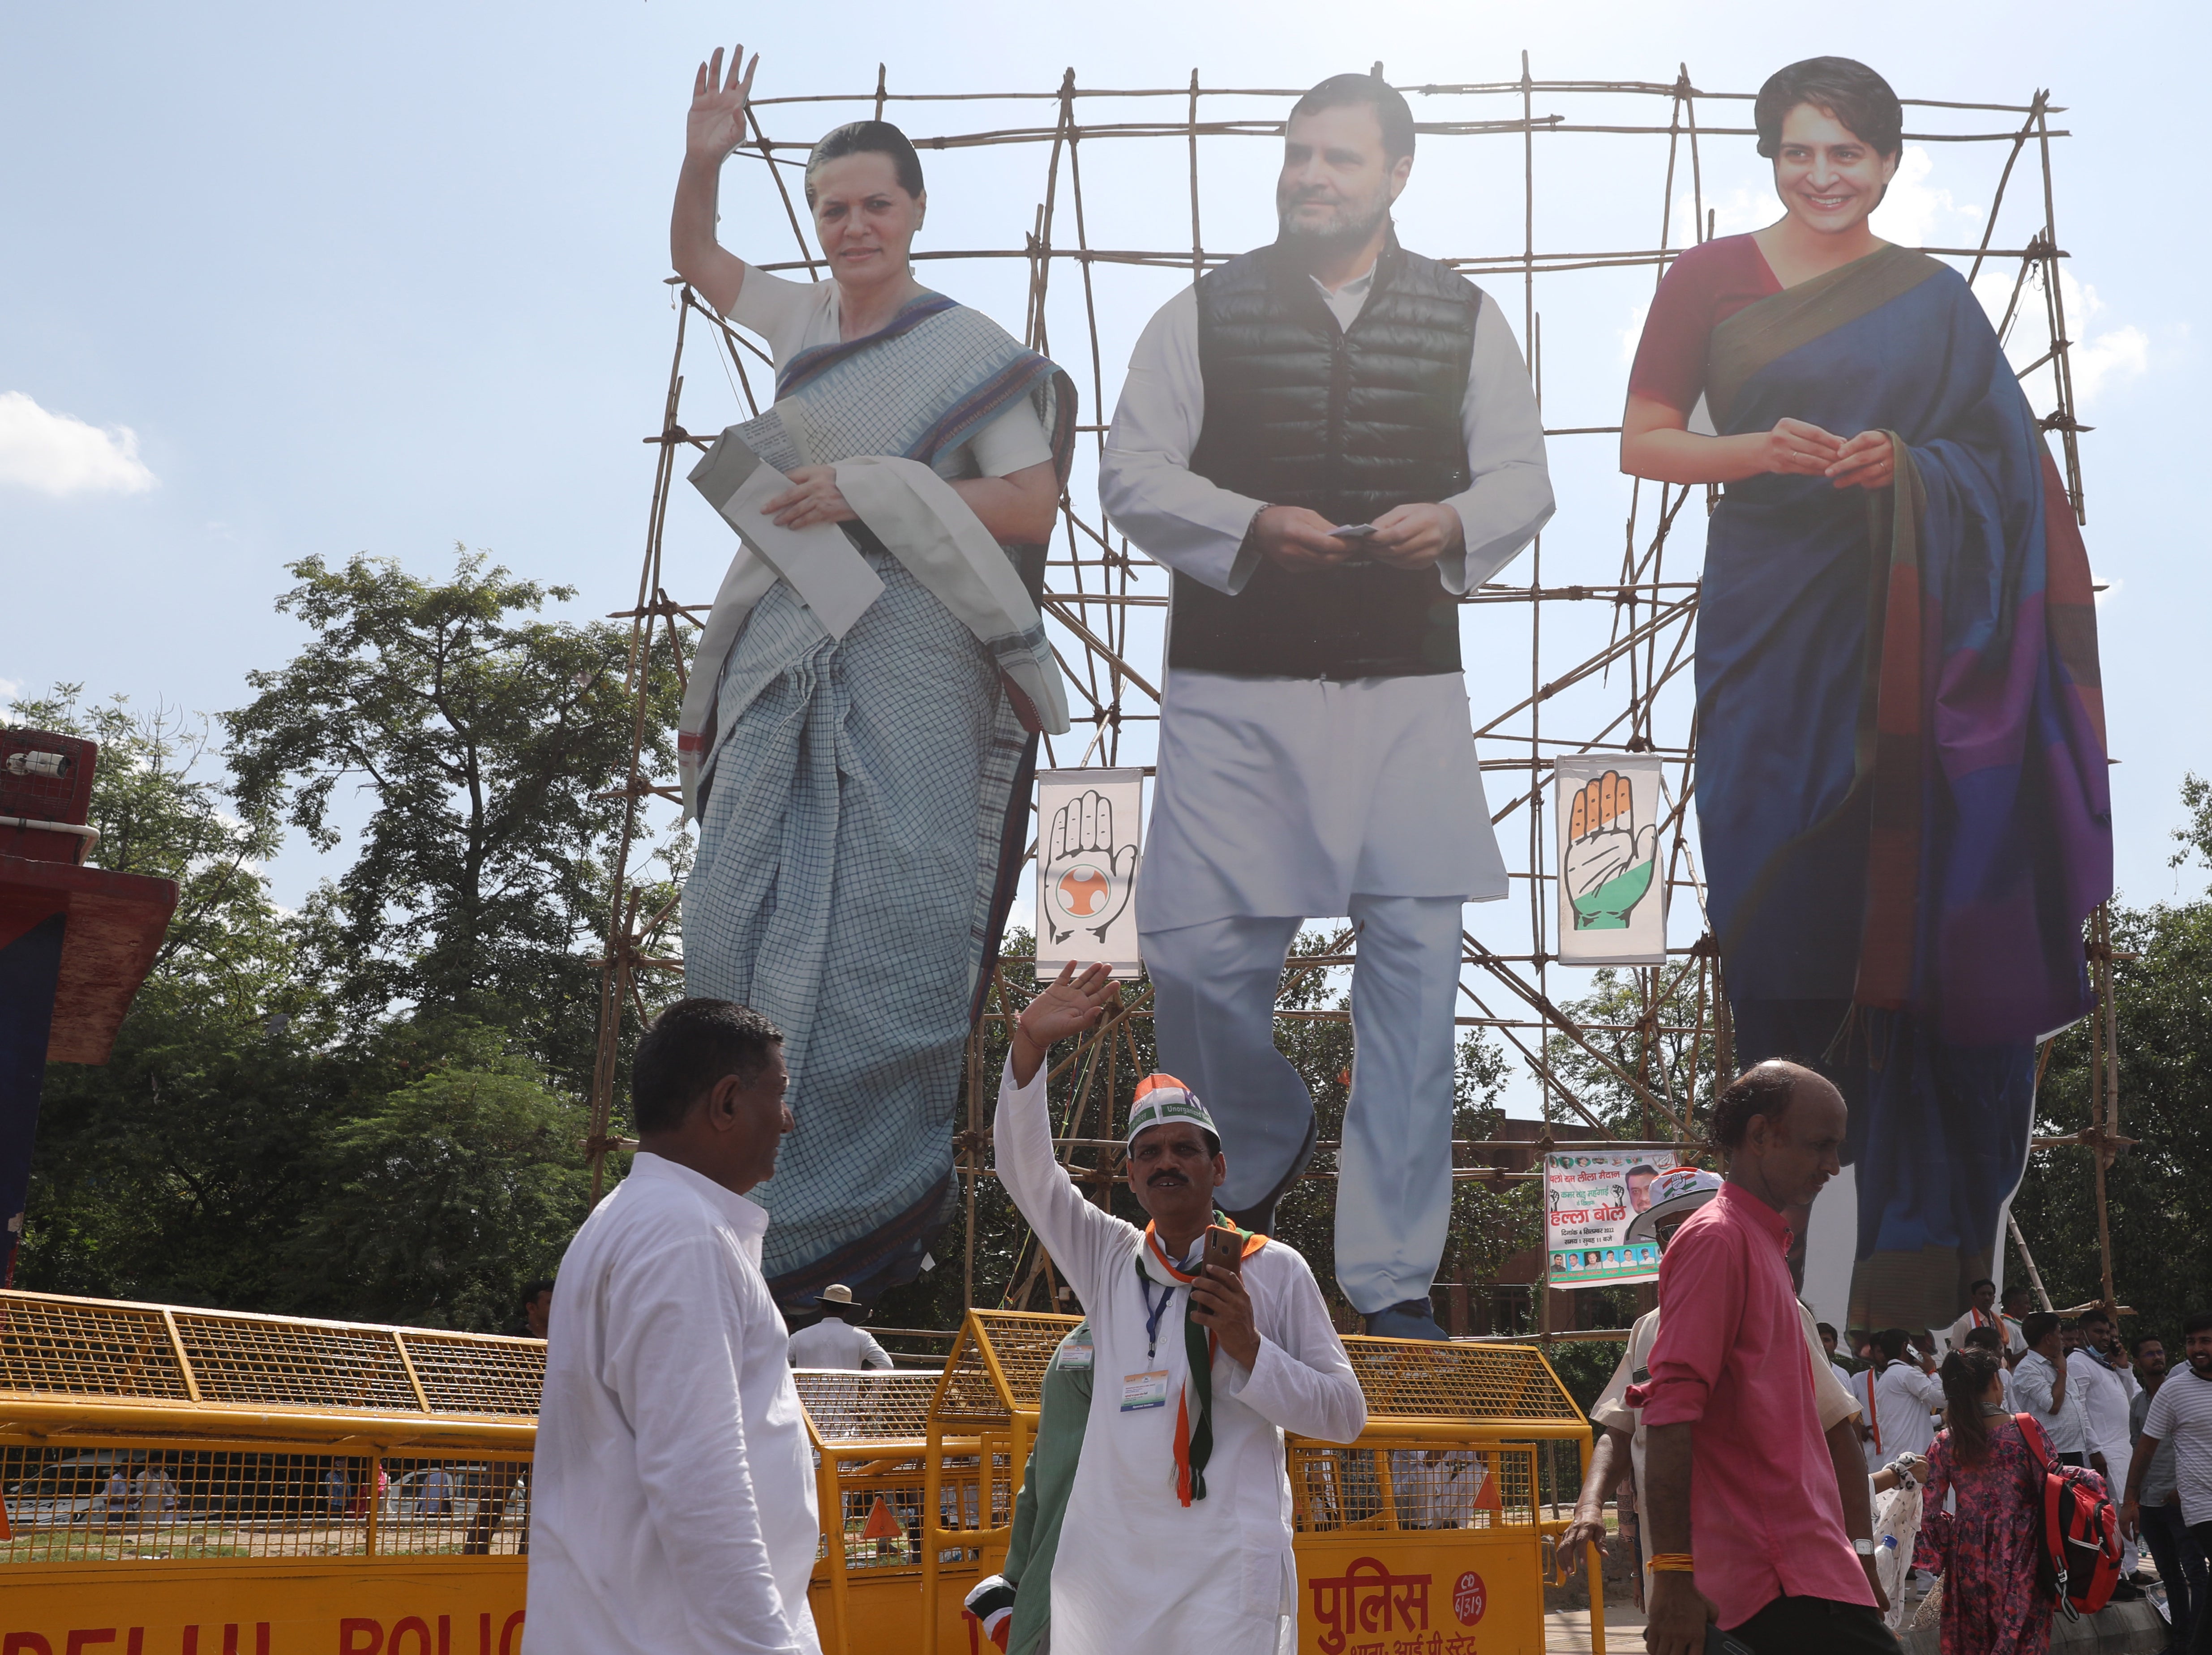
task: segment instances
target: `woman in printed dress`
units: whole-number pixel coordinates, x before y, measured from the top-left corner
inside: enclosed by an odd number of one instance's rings
[[[1758,94],[1753,118],[1785,215],[1765,230],[1705,242],[1677,259],[1656,294],[1632,374],[1620,450],[1625,472],[1677,485],[1725,485],[1709,522],[1696,644],[1698,809],[1712,928],[1724,962],[1740,1064],[1785,1056],[1820,1067],[1850,1103],[1849,1179],[1824,1199],[1856,1202],[1852,1325],[1945,1326],[1990,1268],[2002,1206],[2023,1169],[2032,1119],[2036,1040],[2088,1009],[2081,923],[2111,889],[2111,822],[2087,554],[2041,432],[1988,319],[1960,273],[1935,258],[1881,241],[1867,223],[1902,157],[1902,107],[1887,82],[1863,64],[1823,57],[1781,70]]]
[[[2002,1361],[1991,1352],[1969,1347],[1948,1355],[1941,1372],[1947,1400],[1947,1429],[1938,1434],[1927,1458],[1921,1543],[1944,1577],[1940,1628],[1942,1655],[2037,1655],[2049,1647],[2055,1597],[2039,1583],[2042,1478],[2016,1419],[2004,1412]],[[1955,1511],[1944,1510],[1947,1496],[1955,1496]]]

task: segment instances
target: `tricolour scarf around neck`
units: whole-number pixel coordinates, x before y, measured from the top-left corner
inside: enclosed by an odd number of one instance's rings
[[[1174,1440],[1175,1487],[1181,1503],[1186,1507],[1206,1496],[1204,1472],[1212,1447],[1211,1370],[1216,1337],[1190,1318],[1188,1296],[1185,1298],[1183,1331],[1188,1374],[1177,1400]],[[1149,1222],[1135,1263],[1140,1282],[1147,1279],[1170,1289],[1189,1287],[1198,1277],[1198,1270],[1186,1270],[1168,1257]],[[1213,1222],[1218,1227],[1234,1230],[1242,1238],[1240,1258],[1249,1258],[1266,1246],[1267,1237],[1243,1231],[1217,1210]]]

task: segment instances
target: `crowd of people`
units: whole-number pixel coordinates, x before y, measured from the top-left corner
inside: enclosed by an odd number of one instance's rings
[[[2153,1556],[2172,1655],[2212,1651],[2206,1562],[2212,1513],[2212,1312],[2191,1316],[2185,1330],[2190,1381],[2172,1384],[2165,1340],[2147,1331],[2124,1345],[2110,1310],[2091,1306],[2070,1319],[2029,1307],[2029,1294],[1975,1282],[1966,1310],[1941,1333],[1893,1328],[1853,1333],[1856,1369],[1844,1364],[1838,1332],[1798,1303],[1785,1259],[1793,1220],[1835,1172],[1847,1112],[1832,1085],[1809,1070],[1772,1061],[1749,1070],[1721,1096],[1711,1130],[1730,1161],[1727,1179],[1684,1169],[1655,1183],[1650,1218],[1663,1248],[1658,1308],[1640,1319],[1592,1419],[1601,1432],[1562,1549],[1570,1569],[1584,1547],[1606,1539],[1607,1500],[1638,1559],[1650,1655],[1688,1655],[1714,1624],[1755,1652],[1805,1644],[1814,1649],[1890,1651],[1909,1595],[1934,1599],[1944,1655],[2027,1655],[2047,1648],[2062,1595],[2081,1601],[2097,1561],[2094,1544],[2075,1555],[2072,1580],[2062,1584],[2046,1563],[2051,1476],[2073,1476],[2088,1500],[2118,1506],[2114,1598],[2136,1598],[2154,1579],[2137,1567],[2138,1540]]]
[[[1711,1125],[1727,1174],[1683,1167],[1656,1178],[1642,1219],[1662,1251],[1657,1308],[1640,1319],[1593,1416],[1600,1434],[1561,1552],[1569,1567],[1608,1535],[1608,1503],[1637,1558],[1650,1655],[1697,1655],[1713,1626],[1757,1655],[1893,1654],[1906,1602],[1936,1597],[1944,1655],[2033,1655],[2048,1646],[2062,1592],[2044,1566],[2046,1478],[2056,1474],[2112,1502],[2130,1547],[2116,1596],[2140,1595],[2134,1543],[2149,1549],[2178,1655],[2212,1655],[2206,1560],[2212,1537],[2212,1312],[2188,1319],[2181,1367],[2154,1333],[2123,1345],[2105,1309],[2064,1319],[1977,1282],[1970,1306],[1942,1332],[1881,1329],[1842,1340],[1800,1302],[1787,1260],[1793,1230],[1838,1167],[1849,1115],[1840,1093],[1810,1069],[1770,1060],[1741,1075],[1720,1097]],[[1068,968],[1019,1015],[1002,1081],[996,1133],[999,1174],[1088,1312],[1052,1357],[1006,1567],[969,1596],[978,1624],[1012,1655],[1136,1649],[1273,1655],[1293,1644],[1298,1618],[1283,1437],[1350,1442],[1365,1426],[1365,1402],[1312,1274],[1294,1248],[1235,1226],[1216,1205],[1227,1169],[1213,1118],[1192,1089],[1164,1075],[1140,1082],[1125,1137],[1130,1191],[1150,1221],[1141,1230],[1094,1203],[1056,1160],[1042,1083],[1051,1046],[1096,1026],[1119,992],[1105,967]],[[641,1149],[629,1179],[592,1215],[569,1250],[549,1356],[532,1515],[530,1637],[550,1647],[814,1649],[806,1594],[819,1529],[810,1450],[791,1367],[890,1366],[841,1294],[814,1328],[788,1335],[758,1266],[765,1213],[748,1199],[793,1125],[777,1031],[757,1014],[721,1001],[686,1000],[655,1021],[634,1062]]]

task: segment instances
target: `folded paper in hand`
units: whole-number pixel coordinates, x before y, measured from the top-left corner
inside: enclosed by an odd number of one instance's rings
[[[840,639],[884,590],[882,581],[838,526],[830,524],[796,529],[778,526],[763,510],[766,502],[791,488],[790,480],[738,438],[733,429],[726,431],[690,475],[690,480],[741,537],[748,547],[795,590],[830,636]]]

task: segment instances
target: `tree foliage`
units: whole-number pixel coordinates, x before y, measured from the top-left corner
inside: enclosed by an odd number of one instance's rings
[[[634,709],[625,688],[629,633],[602,621],[575,627],[533,618],[546,599],[569,600],[573,588],[544,588],[462,550],[451,579],[435,583],[363,555],[335,569],[312,557],[289,566],[300,583],[277,603],[311,628],[311,641],[283,668],[249,673],[256,700],[225,717],[238,798],[246,809],[296,825],[324,852],[340,844],[338,786],[349,781],[366,794],[369,810],[352,862],[321,900],[331,921],[331,984],[356,1028],[375,1021],[399,1003],[504,1028],[569,1085],[586,1083],[595,1037],[596,979],[590,943],[602,931],[610,882],[608,855],[624,809],[616,785],[628,773]],[[663,775],[672,769],[676,687],[670,674],[647,686],[645,762]]]
[[[1718,1037],[1711,993],[1701,1002],[1695,961],[1678,961],[1656,968],[1601,967],[1593,973],[1588,992],[1561,1007],[1583,1034],[1580,1041],[1555,1032],[1545,1041],[1545,1063],[1593,1119],[1562,1103],[1559,1119],[1601,1125],[1619,1137],[1636,1141],[1670,1139],[1676,1130],[1663,1105],[1694,1125],[1694,1106],[1713,1096]]]
[[[533,618],[549,592],[465,555],[443,585],[362,557],[336,571],[307,559],[280,604],[308,623],[312,640],[286,667],[251,676],[257,700],[222,720],[228,751],[210,721],[113,702],[88,708],[74,686],[12,706],[14,721],[100,741],[92,806],[101,865],[176,878],[183,892],[175,922],[105,1066],[49,1069],[18,1282],[46,1290],[483,1328],[511,1325],[521,1282],[550,1270],[587,1209],[584,1087],[596,1034],[595,955],[605,919],[608,849],[623,802],[604,796],[626,771],[635,706],[623,691],[628,633],[604,624],[570,627]],[[370,809],[352,865],[295,913],[276,905],[260,868],[290,823],[325,850],[338,845],[343,783],[364,788]],[[655,681],[646,700],[647,763],[669,763],[673,686]]]
[[[430,1058],[426,1072],[371,1099],[331,1129],[320,1155],[318,1197],[296,1226],[292,1302],[366,1319],[485,1328],[511,1322],[525,1281],[554,1274],[568,1238],[589,1206],[589,1177],[581,1148],[589,1124],[584,1100],[550,1088],[532,1062],[506,1051],[501,1031],[463,1024],[434,1031],[416,1048]]]
[[[2120,1134],[2137,1141],[2118,1155],[2106,1177],[2116,1297],[2137,1312],[2128,1331],[2157,1331],[2173,1342],[2187,1313],[2212,1306],[2212,1191],[2203,1173],[2212,1162],[2212,898],[2138,907],[2114,906]],[[2034,1151],[2013,1209],[2055,1304],[2090,1302],[2103,1294],[2094,1172],[2088,1151],[2066,1147]],[[2079,1024],[2056,1040],[2038,1095],[2039,1135],[2069,1135],[2091,1124],[2090,1030]],[[2189,822],[2176,833],[2175,865],[2212,870],[2212,786],[2191,775],[2182,791]],[[2008,1280],[2021,1279],[2016,1261]]]

